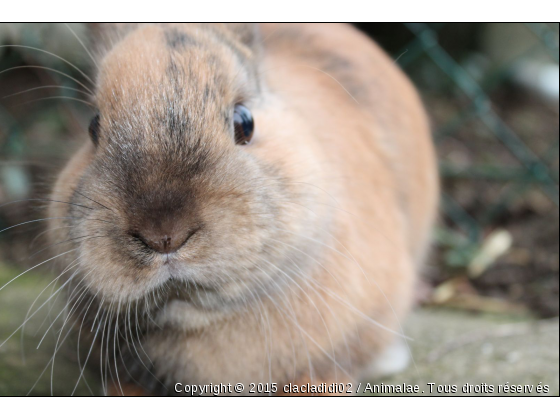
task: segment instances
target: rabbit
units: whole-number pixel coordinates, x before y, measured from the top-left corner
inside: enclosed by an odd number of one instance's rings
[[[415,88],[392,60],[368,37],[347,24],[99,24],[91,28],[98,64],[94,100],[97,110],[83,144],[56,179],[49,207],[51,242],[66,264],[75,264],[79,272],[68,279],[67,298],[83,342],[80,366],[94,366],[101,372],[104,392],[114,395],[181,395],[181,389],[209,384],[242,384],[237,394],[353,394],[359,381],[371,377],[406,338],[401,325],[412,304],[415,282],[426,256],[437,211],[439,185],[436,160],[428,119]],[[343,389],[318,390],[317,385],[343,383]]]

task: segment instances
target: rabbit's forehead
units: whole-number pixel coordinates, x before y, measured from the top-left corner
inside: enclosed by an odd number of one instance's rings
[[[204,48],[200,42],[192,40],[187,41],[178,35],[171,35],[159,28],[149,27],[137,33],[131,34],[118,44],[113,49],[103,60],[99,77],[97,93],[98,101],[116,105],[123,100],[132,104],[139,102],[144,105],[146,100],[171,99],[178,97],[185,99],[199,99],[220,101],[228,100],[234,89],[234,79],[239,71],[238,67],[232,57],[209,48]],[[176,47],[170,46],[180,42],[186,47]]]

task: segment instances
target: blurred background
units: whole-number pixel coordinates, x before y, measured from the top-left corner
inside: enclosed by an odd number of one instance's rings
[[[439,156],[443,187],[440,218],[435,234],[434,252],[426,268],[418,294],[421,307],[531,319],[558,318],[559,308],[559,148],[559,23],[471,24],[355,24],[378,42],[408,75],[419,89],[429,114]],[[25,199],[46,197],[53,179],[66,160],[84,139],[93,113],[86,94],[91,85],[87,78],[93,71],[92,62],[81,43],[88,44],[87,26],[79,24],[0,24],[0,287],[19,273],[45,260],[44,222],[25,223],[44,217],[44,203]],[[48,282],[41,267],[17,279],[24,289],[0,290],[0,345],[22,321],[30,303]],[[0,394],[2,390],[2,374],[0,370]],[[19,307],[21,316],[13,315]],[[558,369],[557,353],[553,358]]]
[[[528,310],[537,317],[557,317],[559,308],[558,249],[559,192],[558,188],[559,130],[558,100],[559,84],[558,57],[558,24],[418,24],[358,24],[381,44],[411,78],[420,91],[430,116],[438,152],[443,183],[441,222],[436,234],[437,254],[426,277],[430,285],[438,287],[431,296],[432,302],[483,310]]]

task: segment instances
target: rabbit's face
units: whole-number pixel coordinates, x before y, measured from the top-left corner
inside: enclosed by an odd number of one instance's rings
[[[313,210],[313,192],[300,181],[300,175],[314,169],[315,153],[304,138],[311,135],[295,111],[283,102],[282,97],[266,88],[266,80],[259,77],[256,53],[245,44],[228,39],[220,31],[208,29],[187,31],[180,27],[165,30],[157,26],[143,26],[131,32],[113,47],[100,64],[96,93],[97,114],[90,126],[91,141],[72,160],[57,182],[52,199],[73,204],[52,203],[51,209],[53,238],[70,263],[76,257],[80,274],[76,276],[101,301],[113,304],[142,300],[158,306],[170,299],[179,299],[207,309],[221,309],[243,304],[275,292],[277,287],[295,287],[291,283],[307,262],[314,258],[316,245],[301,238],[321,236],[316,232],[325,224],[317,221],[325,207]]]

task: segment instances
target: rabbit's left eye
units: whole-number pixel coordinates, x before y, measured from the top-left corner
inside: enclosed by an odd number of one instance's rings
[[[90,123],[88,130],[90,138],[91,139],[95,146],[97,146],[99,142],[99,133],[100,117],[98,113],[96,116],[94,116]]]
[[[250,110],[241,104],[236,104],[234,111],[234,117],[233,119],[234,123],[235,143],[238,145],[245,145],[249,143],[253,135],[254,127],[254,121]]]

